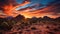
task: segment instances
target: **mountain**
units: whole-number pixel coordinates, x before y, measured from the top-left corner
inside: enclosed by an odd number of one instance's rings
[[[14,20],[17,21],[21,21],[25,19],[26,18],[22,15],[19,15],[15,17]]]

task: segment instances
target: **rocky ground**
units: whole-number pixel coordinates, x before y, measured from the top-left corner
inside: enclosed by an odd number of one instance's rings
[[[16,23],[10,31],[5,31],[0,33],[1,34],[60,34],[60,24],[51,24],[53,23],[48,24],[40,23],[28,24],[27,23],[23,24],[17,23],[17,25]]]

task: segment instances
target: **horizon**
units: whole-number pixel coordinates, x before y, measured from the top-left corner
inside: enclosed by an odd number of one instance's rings
[[[30,18],[28,19],[35,18],[44,18],[45,17],[53,19],[60,18],[60,17],[52,18],[48,16],[39,17],[35,17],[35,16],[28,18],[30,17],[26,17],[23,15],[17,15],[16,17],[10,16],[4,17],[0,17],[1,18],[9,18],[7,19],[11,18],[15,18],[17,17],[21,18],[18,16],[21,16],[25,18],[25,19]]]

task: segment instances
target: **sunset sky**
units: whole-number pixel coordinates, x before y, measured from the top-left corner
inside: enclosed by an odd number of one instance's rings
[[[0,0],[0,17],[6,17],[10,16],[15,17],[20,14],[26,17],[26,18],[39,17],[47,16],[53,18],[60,17],[60,0]]]

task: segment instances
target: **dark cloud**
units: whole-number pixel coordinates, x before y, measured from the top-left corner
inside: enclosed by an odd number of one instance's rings
[[[46,7],[42,9],[42,10],[46,8],[48,9],[45,10],[40,12],[44,13],[48,13],[50,12],[54,13],[50,15],[53,15],[60,16],[60,1],[59,0],[55,0],[57,1],[51,3]]]
[[[17,4],[15,1],[16,0],[0,0],[0,10],[1,10],[5,9],[1,7],[12,4],[13,6]]]
[[[54,7],[51,7],[50,12],[53,12],[53,15],[60,15],[59,12],[60,14],[60,1],[54,3],[50,6],[53,6]]]

